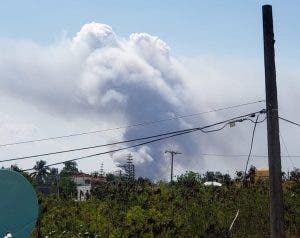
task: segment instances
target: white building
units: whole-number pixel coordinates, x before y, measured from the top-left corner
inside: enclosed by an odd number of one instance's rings
[[[82,173],[76,174],[78,175],[73,176],[73,181],[75,182],[77,190],[77,200],[79,201],[83,201],[87,199],[90,196],[91,192],[91,187],[92,189],[91,182],[92,176],[87,174]]]
[[[104,182],[106,181],[105,177],[101,176],[93,176],[88,174],[82,173],[80,173],[73,176],[73,180],[76,185],[77,191],[77,200],[79,201],[83,201],[87,199],[91,194],[91,190],[96,183],[97,185],[97,182]]]

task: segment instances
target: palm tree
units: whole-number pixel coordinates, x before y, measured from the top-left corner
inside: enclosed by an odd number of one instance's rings
[[[33,178],[35,178],[38,184],[44,184],[46,183],[49,172],[49,167],[46,166],[46,161],[40,160],[41,161],[37,161],[35,166],[34,167],[34,172],[30,174]]]

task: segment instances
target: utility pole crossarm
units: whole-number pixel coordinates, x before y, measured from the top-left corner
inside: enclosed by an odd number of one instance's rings
[[[172,184],[173,181],[173,165],[174,155],[181,154],[183,153],[181,153],[176,151],[172,151],[166,150],[165,153],[169,153],[171,156],[171,179],[170,180]]]

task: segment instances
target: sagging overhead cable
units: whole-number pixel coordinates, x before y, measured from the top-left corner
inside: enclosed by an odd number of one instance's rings
[[[111,128],[100,130],[91,131],[76,133],[65,135],[51,137],[36,139],[23,141],[15,142],[10,143],[0,144],[0,147],[12,146],[14,145],[27,144],[37,142],[49,141],[73,137],[82,136],[100,133],[110,131],[123,129],[135,127],[142,127],[164,122],[172,120],[178,120],[184,118],[199,116],[200,115],[210,113],[237,108],[241,107],[260,103],[266,101],[264,100],[259,100],[251,102],[220,108],[218,108],[213,110],[202,112],[185,115],[181,115],[163,119],[159,120],[149,121],[137,123],[129,125],[127,125]]]

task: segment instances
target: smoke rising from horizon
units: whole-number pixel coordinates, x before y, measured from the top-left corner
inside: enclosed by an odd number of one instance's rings
[[[219,105],[231,105],[239,102],[239,98],[245,98],[244,102],[254,99],[262,99],[263,90],[256,90],[260,85],[257,80],[245,82],[245,86],[229,78],[231,72],[235,79],[244,76],[246,70],[247,77],[256,77],[261,73],[261,69],[256,70],[256,61],[250,71],[239,62],[234,62],[235,66],[222,65],[208,58],[203,61],[184,58],[180,60],[172,55],[169,46],[159,38],[146,33],[133,33],[127,38],[121,38],[108,25],[96,23],[90,23],[84,25],[78,33],[72,38],[65,38],[56,44],[48,46],[41,46],[33,42],[23,41],[0,41],[0,72],[2,76],[0,83],[0,92],[9,97],[15,97],[36,107],[40,110],[68,121],[84,117],[88,120],[89,116],[97,118],[100,126],[111,127],[148,121],[159,120],[176,115],[182,115],[206,110]],[[226,152],[239,151],[236,147],[237,143],[248,146],[248,135],[236,130],[234,133],[241,136],[226,144],[228,133],[217,137],[210,135],[205,138],[198,133],[144,146],[127,152],[109,155],[118,162],[130,152],[133,156],[136,166],[137,175],[153,178],[168,178],[169,159],[164,156],[165,149],[173,149],[180,150],[183,154],[176,159],[176,164],[181,171],[204,168],[208,164],[214,163],[199,159],[198,154],[203,151]],[[185,119],[171,121],[147,127],[135,127],[123,129],[114,136],[103,138],[104,142],[133,138],[196,126],[204,125],[220,117],[213,113],[209,118],[203,116],[189,120]],[[216,84],[216,78],[225,78],[224,82]],[[214,70],[219,66],[227,69],[222,72]],[[245,96],[246,89],[252,92],[250,97]],[[225,167],[228,163],[220,162],[220,168]],[[235,71],[237,66],[241,68],[240,74]],[[227,97],[238,93],[239,97]],[[229,112],[222,116],[233,116]],[[245,130],[250,129],[248,124]],[[244,111],[239,111],[239,115]]]
[[[134,33],[127,39],[118,38],[110,26],[96,23],[91,23],[83,26],[73,39],[65,39],[57,45],[45,47],[29,42],[9,42],[3,43],[1,49],[4,54],[0,58],[0,72],[4,76],[0,83],[2,93],[20,98],[35,105],[39,108],[69,119],[79,117],[83,114],[95,114],[100,121],[111,121],[117,124],[128,124],[165,118],[176,113],[182,114],[191,110],[183,81],[183,76],[181,66],[170,54],[170,50],[166,43],[158,38],[145,33]],[[138,175],[150,177],[161,176],[165,166],[165,161],[161,159],[162,152],[167,143],[160,143],[142,147],[130,152],[134,154]],[[153,128],[129,128],[123,131],[118,139],[125,139],[152,134]],[[155,127],[155,131],[164,131],[182,129],[183,123],[178,122],[172,122]],[[189,139],[180,141],[184,144],[188,142],[193,146],[193,141]],[[176,144],[176,140],[171,143]]]

